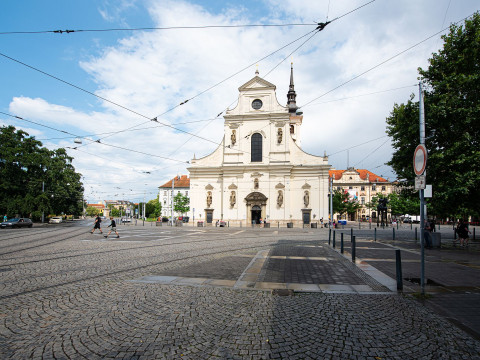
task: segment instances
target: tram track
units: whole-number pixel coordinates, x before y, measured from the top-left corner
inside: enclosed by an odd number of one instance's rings
[[[196,259],[211,256],[230,253],[250,249],[263,249],[274,245],[270,243],[266,243],[264,244],[256,244],[245,246],[238,246],[219,251],[209,251],[201,254],[181,257],[173,259],[158,261],[139,266],[135,266],[117,270],[73,280],[29,290],[19,292],[2,296],[0,296],[0,300],[8,299],[29,294],[51,289],[60,288],[64,286],[101,279],[106,279],[124,274],[138,271],[163,265],[173,264],[178,262]],[[304,244],[312,244],[312,241],[319,241],[317,240],[311,240],[309,241],[303,241],[299,242],[295,241],[295,243],[299,245]],[[195,243],[215,241],[219,239],[196,240]],[[190,248],[180,251],[177,250],[177,254],[192,252]],[[209,250],[218,249],[218,245],[204,249]],[[258,236],[253,236],[248,238],[251,240],[258,238]],[[166,244],[163,246],[173,245],[175,244]],[[116,282],[122,279],[115,279]],[[152,255],[152,257],[156,257],[158,255]],[[182,242],[181,244],[186,244],[188,243]],[[146,259],[143,255],[141,258]]]

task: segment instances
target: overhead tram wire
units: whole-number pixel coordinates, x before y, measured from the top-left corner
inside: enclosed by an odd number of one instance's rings
[[[147,117],[143,115],[141,116],[150,120],[119,131],[118,133],[129,130],[142,125],[151,121],[156,122],[164,126],[180,132],[188,134],[192,136],[212,143],[217,144],[216,142],[199,136],[195,134],[182,130],[171,125],[160,121],[157,119],[174,110],[180,106],[184,105],[190,101],[214,88],[230,79],[249,68],[258,62],[262,61],[287,47],[303,38],[316,30],[313,30],[292,41],[271,53],[256,61],[252,63],[233,74],[197,94],[189,99],[185,100],[171,108],[160,114],[152,118]],[[106,138],[111,137],[117,133],[112,133],[112,134],[99,139],[97,140],[102,140]],[[226,110],[222,110],[216,117],[217,118]]]
[[[162,156],[156,154],[152,154],[140,151],[119,146],[100,142],[98,140],[86,139],[92,143],[98,143],[105,146],[116,148],[149,156],[163,159],[180,163],[188,163],[188,161],[180,160]],[[10,114],[0,111],[0,113],[16,119],[35,124],[39,126],[45,127],[50,129],[56,131],[69,134],[78,137],[78,135],[62,130],[58,129],[30,120],[14,115]],[[68,147],[73,150],[77,150],[77,147]]]
[[[128,28],[93,29],[82,29],[50,30],[28,31],[16,31],[0,32],[0,35],[29,34],[67,34],[85,32],[103,32],[126,31],[135,31],[158,30],[192,30],[226,28],[237,28],[260,27],[281,27],[304,26],[308,26],[317,25],[314,23],[291,23],[287,24],[250,24],[228,25],[216,25],[194,26],[184,26],[162,27],[150,27]]]
[[[410,50],[423,43],[427,41],[441,33],[449,29],[449,27],[447,27],[426,38],[404,50],[385,60],[354,77],[349,80],[344,82],[330,90],[300,106],[299,109],[305,107],[309,105],[315,101],[336,90],[341,87],[351,82],[373,70],[379,67]],[[473,15],[473,14],[460,20],[453,24],[457,24],[465,20]]]
[[[313,32],[320,31],[324,29],[326,25],[343,17],[375,1],[373,0],[336,18],[331,21],[323,23],[317,23],[317,28],[296,39],[266,56],[258,60],[232,75],[201,92],[193,97],[182,102],[174,107],[155,117],[153,119],[117,103],[107,99],[67,81],[20,61],[2,53],[0,55],[10,60],[18,63],[29,68],[79,90],[96,97],[130,112],[147,119],[147,121],[119,131],[117,133],[129,130],[142,125],[150,121],[154,121],[159,123],[166,127],[172,128],[174,130],[188,134],[203,140],[217,144],[217,143],[213,141],[174,127],[174,126],[158,121],[158,117],[162,116],[180,106],[210,90],[257,63],[271,56],[281,50],[298,41]],[[101,143],[100,140],[115,135],[114,134],[101,138],[91,142]],[[223,111],[216,116],[219,117],[223,112]],[[86,144],[78,146],[81,147],[86,146]]]
[[[317,28],[306,34],[300,38],[294,41],[295,42],[304,37],[310,34],[313,34],[296,48],[288,55],[281,60],[278,64],[265,74],[265,78],[278,67],[282,63],[289,57],[297,51],[315,35],[319,32],[323,30],[326,26],[332,22],[341,18],[375,1],[376,0],[372,0],[372,1],[354,9],[347,13],[330,21],[327,21],[323,23],[319,22]],[[214,85],[210,88],[204,91],[205,92],[227,80],[257,63],[274,54],[274,52],[259,60],[253,63],[236,73],[232,75],[226,79]],[[217,118],[231,106],[236,102],[234,101],[225,109],[217,115]],[[193,138],[193,136],[183,144],[178,148],[180,148]],[[282,48],[276,51],[277,52],[283,49],[294,42],[288,44]],[[203,92],[190,99],[185,101],[186,102],[191,100],[197,96],[201,95]],[[209,125],[211,121],[206,125],[202,129]],[[238,152],[247,153],[244,151],[240,151]],[[212,121],[216,119],[215,117]],[[220,142],[218,145],[222,144]]]

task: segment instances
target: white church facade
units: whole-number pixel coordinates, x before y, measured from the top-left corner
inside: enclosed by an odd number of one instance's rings
[[[330,167],[327,156],[314,156],[301,150],[301,127],[304,116],[297,110],[292,68],[290,76],[290,86],[287,106],[280,105],[276,96],[276,86],[258,76],[258,70],[255,77],[240,87],[238,102],[235,108],[227,110],[224,116],[224,137],[222,142],[214,152],[202,158],[191,160],[190,173],[190,207],[194,212],[195,221],[203,221],[208,224],[214,224],[217,220],[229,222],[231,226],[243,226],[262,221],[281,226],[290,223],[297,226],[328,219],[328,180]]]

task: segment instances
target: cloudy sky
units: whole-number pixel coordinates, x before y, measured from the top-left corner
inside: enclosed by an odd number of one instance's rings
[[[277,98],[281,104],[286,105],[290,66],[293,61],[297,102],[304,114],[302,129],[302,147],[308,153],[322,155],[326,152],[333,167],[344,170],[347,166],[368,169],[391,180],[397,177],[386,164],[391,155],[390,139],[385,135],[385,120],[396,103],[406,102],[412,93],[418,99],[418,67],[427,67],[430,55],[442,46],[440,30],[473,14],[479,7],[478,0],[435,0],[359,1],[305,0],[205,1],[145,0],[19,1],[7,0],[0,3],[0,126],[13,125],[26,131],[49,148],[65,147],[74,158],[73,165],[82,174],[88,202],[97,202],[108,199],[142,200],[155,198],[158,187],[177,174],[187,174],[188,160],[210,154],[223,138],[223,118],[216,116],[237,101],[239,87],[253,77],[257,66],[261,77],[277,85]],[[333,21],[320,32],[312,32],[317,22]],[[246,24],[278,25],[302,24],[286,26],[241,27]],[[55,33],[51,30],[85,30],[71,33]],[[124,30],[139,28],[171,28],[163,29]],[[81,138],[82,144],[75,143],[76,137]]]

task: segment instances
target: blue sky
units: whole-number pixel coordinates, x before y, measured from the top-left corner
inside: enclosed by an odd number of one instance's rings
[[[226,78],[315,28],[310,26],[188,30],[84,32],[65,34],[10,34],[16,31],[75,30],[206,25],[311,23],[335,19],[369,1],[295,1],[165,1],[143,0],[21,1],[5,0],[0,3],[0,34],[0,53],[48,73],[132,110],[128,111],[42,74],[0,55],[0,111],[95,140],[113,132],[144,123],[133,130],[112,135],[102,142],[145,153],[141,154],[83,140],[82,146],[74,150],[73,137],[0,114],[0,124],[22,128],[51,148],[66,147],[77,170],[83,174],[88,202],[120,198],[135,201],[154,198],[158,187],[177,174],[187,174],[186,161],[212,152],[223,137],[223,119],[215,116],[237,99],[239,86],[254,76],[254,65],[184,105],[166,113],[158,120],[210,140],[205,140],[147,121]],[[330,154],[330,162],[336,169],[344,169],[348,165],[368,169],[393,180],[395,175],[385,164],[391,157],[390,141],[385,136],[385,120],[395,104],[407,101],[410,94],[417,93],[417,67],[427,67],[427,58],[443,44],[439,35],[333,91],[336,87],[478,10],[478,1],[427,0],[423,1],[406,0],[394,1],[378,0],[331,23],[285,61],[281,62],[299,43],[293,45],[258,63],[261,77],[280,62],[274,71],[264,78],[277,85],[277,99],[285,105],[288,87],[290,60],[294,63],[297,104],[302,105],[319,98],[303,108],[302,146],[305,151],[316,155]]]

